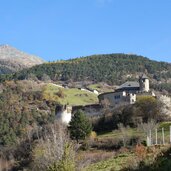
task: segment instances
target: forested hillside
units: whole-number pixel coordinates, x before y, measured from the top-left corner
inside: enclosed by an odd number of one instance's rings
[[[25,69],[16,73],[7,75],[1,74],[0,95],[0,144],[1,148],[0,153],[0,164],[6,162],[8,166],[4,165],[4,169],[8,167],[12,170],[43,170],[42,167],[46,168],[52,165],[52,170],[54,162],[59,161],[59,145],[64,145],[61,149],[65,155],[65,145],[69,142],[75,150],[76,142],[72,141],[67,134],[70,129],[61,127],[60,123],[56,123],[55,115],[58,111],[58,107],[66,104],[71,105],[82,105],[98,103],[97,95],[84,89],[84,91],[80,89],[83,81],[97,84],[89,84],[85,85],[90,89],[102,88],[113,91],[113,87],[106,84],[116,85],[130,79],[136,80],[141,72],[145,72],[153,83],[153,88],[157,89],[170,91],[171,65],[163,62],[156,62],[140,56],[119,54],[113,54],[109,55],[97,55],[88,57],[50,63],[35,66],[29,69]],[[152,97],[141,97],[134,106],[124,106],[120,108],[110,109],[108,105],[104,104],[103,109],[99,111],[99,116],[95,116],[89,117],[89,121],[93,128],[93,130],[89,136],[88,133],[86,139],[79,139],[82,144],[77,151],[70,152],[66,151],[66,156],[60,158],[65,159],[68,167],[68,161],[71,161],[67,154],[73,154],[73,162],[75,167],[80,168],[87,162],[87,158],[93,163],[106,161],[106,159],[112,160],[110,167],[114,168],[116,164],[114,153],[120,150],[126,149],[127,145],[131,143],[131,148],[129,156],[136,147],[134,143],[145,142],[144,134],[139,132],[136,117],[142,117],[143,121],[147,122],[151,116],[162,121],[168,121],[164,114],[160,115],[161,103]],[[102,137],[96,133],[104,132],[111,131],[116,136],[108,137],[108,133]],[[123,140],[119,135],[123,136],[121,130],[128,130],[124,136],[128,136],[127,140]],[[137,127],[138,132],[133,135],[129,132],[135,131],[135,127]],[[81,86],[76,88],[73,86],[80,82]],[[48,156],[46,155],[47,149],[52,149]],[[54,134],[54,130],[57,130],[59,134]],[[79,135],[84,134],[80,130]],[[140,160],[136,159],[140,163],[144,158]],[[122,155],[126,153],[118,152]],[[55,154],[55,158],[50,157]],[[71,88],[68,83],[72,84]],[[93,164],[91,167],[96,168]],[[65,135],[67,137],[60,138]],[[81,156],[85,154],[85,158]]]
[[[171,82],[171,64],[164,62],[159,62],[151,60],[145,57],[135,55],[121,54],[109,54],[105,55],[96,55],[85,57],[72,59],[64,61],[60,61],[48,63],[40,64],[42,65],[35,66],[29,69],[25,69],[12,75],[2,75],[0,80],[2,81],[6,79],[13,79],[22,80],[34,75],[40,80],[45,76],[43,75],[47,75],[54,81],[60,81],[58,80],[67,81],[83,81],[105,82],[109,84],[119,85],[120,84],[127,80],[133,80],[137,79],[138,75],[145,72],[149,77],[153,84],[159,83],[168,90],[171,91],[169,87]],[[154,86],[157,90],[161,88],[161,86],[156,85]]]
[[[44,98],[42,94],[42,88],[44,85],[43,83],[39,83],[31,81],[20,81],[16,82],[12,81],[8,81],[0,85],[0,125],[0,145],[3,145],[16,143],[17,139],[22,137],[25,136],[26,132],[29,130],[33,129],[33,127],[47,124],[54,120],[55,112],[55,108],[58,102]]]

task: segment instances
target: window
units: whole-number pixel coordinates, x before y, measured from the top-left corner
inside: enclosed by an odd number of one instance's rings
[[[119,95],[115,96],[116,101],[118,99],[120,99],[120,95]]]

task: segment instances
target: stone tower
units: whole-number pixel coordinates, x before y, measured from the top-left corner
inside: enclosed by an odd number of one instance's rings
[[[72,116],[72,106],[65,105],[63,106],[57,106],[56,109],[56,118],[58,119],[63,123],[67,125],[68,125],[71,120]]]
[[[141,75],[139,79],[140,87],[140,91],[147,92],[149,92],[150,88],[149,87],[149,81],[148,77],[144,74],[142,76]]]

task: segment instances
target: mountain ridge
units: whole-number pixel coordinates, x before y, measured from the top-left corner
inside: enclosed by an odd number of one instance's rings
[[[89,81],[95,83],[103,82],[112,85],[120,85],[127,81],[137,80],[138,76],[144,73],[149,77],[151,83],[151,87],[155,89],[160,91],[165,90],[171,94],[171,64],[166,62],[160,62],[152,60],[146,57],[135,55],[131,55],[119,53],[115,54],[110,54],[94,55],[85,57],[77,58],[66,60],[62,60],[54,62],[45,63],[21,70],[12,74],[4,75],[0,75],[0,82],[7,80],[15,80],[36,79],[41,80],[50,79],[54,82],[62,81],[64,84],[68,84],[76,82],[85,82],[82,84],[87,84]]]
[[[9,45],[5,44],[6,45],[0,45],[0,73],[2,74],[15,72],[23,69],[26,68],[32,67],[32,66],[44,63],[45,61],[42,59],[34,55],[31,55],[17,49]]]
[[[119,77],[124,77],[124,75],[132,74],[133,75],[136,73],[142,73],[147,72],[147,75],[154,77],[158,77],[164,78],[164,76],[171,78],[171,64],[164,62],[160,62],[152,60],[146,57],[135,55],[130,55],[118,53],[116,54],[110,54],[94,55],[86,57],[76,58],[67,60],[63,60],[54,62],[45,63],[38,66],[34,66],[29,69],[23,70],[22,73],[26,75],[30,73],[35,74],[39,78],[41,78],[42,74],[50,75],[51,79],[62,80],[66,81],[67,80],[72,79],[76,81],[80,81],[86,78],[97,81],[109,81],[110,78],[113,83],[112,78],[116,78],[119,79]]]

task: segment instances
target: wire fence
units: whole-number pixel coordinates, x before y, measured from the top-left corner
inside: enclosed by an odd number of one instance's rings
[[[146,136],[147,146],[158,145],[162,145],[171,144],[171,126],[168,128],[157,128],[153,130],[149,129],[146,134]]]

